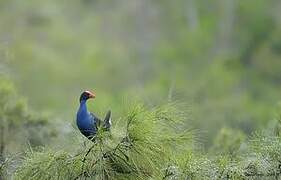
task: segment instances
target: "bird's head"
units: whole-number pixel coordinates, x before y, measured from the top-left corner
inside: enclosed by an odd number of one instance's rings
[[[85,101],[91,98],[95,98],[96,97],[95,94],[90,91],[85,91],[81,94],[80,98],[80,102],[83,101]]]

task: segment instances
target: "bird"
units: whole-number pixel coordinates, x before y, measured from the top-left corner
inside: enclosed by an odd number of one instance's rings
[[[111,110],[108,111],[103,122],[98,118],[95,114],[88,111],[86,102],[90,99],[94,99],[96,96],[94,93],[88,90],[87,90],[83,92],[82,93],[79,100],[80,104],[79,108],[77,112],[76,121],[77,126],[80,131],[84,136],[93,141],[95,136],[97,133],[100,126],[106,131],[110,131],[111,125]]]

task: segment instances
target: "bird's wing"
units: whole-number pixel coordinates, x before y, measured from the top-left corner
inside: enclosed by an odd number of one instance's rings
[[[93,123],[97,129],[101,124],[101,121],[94,113],[90,113],[90,114],[92,118]]]
[[[112,126],[111,119],[111,111],[109,110],[106,115],[104,121],[104,125],[103,126],[106,130],[110,130],[111,124]]]

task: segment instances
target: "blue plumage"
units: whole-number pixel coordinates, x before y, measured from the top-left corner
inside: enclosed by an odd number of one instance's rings
[[[90,113],[89,113],[87,109],[86,100],[84,100],[80,102],[80,106],[78,111],[77,114],[77,125],[81,133],[87,137],[87,138],[91,139],[97,132],[97,123],[98,119]]]

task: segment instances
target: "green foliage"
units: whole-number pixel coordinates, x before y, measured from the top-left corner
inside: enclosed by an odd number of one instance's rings
[[[47,151],[41,152],[40,151],[35,153],[31,152],[28,153],[23,164],[21,165],[25,167],[26,168],[18,170],[17,173],[20,174],[20,177],[16,175],[15,179],[72,179],[76,176],[75,175],[79,173],[79,167],[80,167],[82,163],[78,161],[76,157],[71,157],[68,153],[60,151],[55,152],[51,151]]]
[[[29,152],[15,174],[15,179],[85,179],[164,179],[242,179],[265,179],[280,178],[281,174],[281,156],[280,152],[281,146],[281,142],[280,137],[272,135],[260,133],[254,136],[250,140],[246,140],[241,132],[227,128],[223,128],[217,138],[216,142],[217,144],[213,150],[219,150],[213,155],[204,153],[195,147],[194,136],[191,132],[186,130],[182,125],[182,121],[186,118],[176,105],[170,105],[165,106],[148,110],[141,105],[134,105],[126,114],[116,122],[111,132],[100,130],[92,142],[86,140],[86,146],[80,146],[74,154],[64,150],[57,151],[53,150],[43,150],[36,152]],[[243,142],[244,151],[238,150]]]
[[[281,175],[280,148],[281,142],[279,137],[270,136],[266,135],[259,135],[254,137],[247,143],[246,147],[247,151],[241,152],[235,157],[230,157],[228,154],[224,155],[213,156],[201,154],[196,152],[189,154],[185,154],[183,162],[185,163],[178,164],[177,179],[242,179],[280,179]]]
[[[27,105],[25,100],[17,94],[12,83],[9,81],[1,77],[0,82],[0,167],[0,174],[6,174],[10,166],[10,158],[7,158],[14,155],[12,154],[18,153],[22,150],[27,146],[33,146],[31,147],[46,145],[51,138],[55,136],[55,129],[51,129],[51,127],[48,123],[47,119],[42,117],[37,117],[32,113],[28,110]]]
[[[74,155],[67,152],[56,152],[48,150],[37,152],[29,152],[22,165],[16,173],[16,179],[61,179],[59,178],[76,179],[90,178],[99,179],[148,179],[146,178],[158,179],[165,176],[164,167],[177,159],[178,153],[182,153],[191,149],[193,142],[192,133],[184,128],[182,124],[186,117],[179,111],[175,105],[171,104],[166,106],[148,110],[143,105],[134,105],[126,114],[122,119],[121,117],[113,128],[112,126],[112,132],[104,131],[100,129],[92,142],[87,140],[87,146]]]
[[[13,176],[13,172],[20,166],[16,174],[18,179],[32,177],[36,179],[92,178],[151,179],[280,179],[280,144],[281,120],[280,111],[274,116],[275,105],[281,98],[281,44],[280,1],[272,0],[192,0],[164,1],[134,0],[110,1],[93,0],[43,1],[30,0],[24,3],[16,0],[0,1],[0,75],[11,78],[13,82],[0,77],[0,167],[1,179]],[[100,132],[93,143],[87,141],[86,146],[82,146],[80,133],[71,126],[77,109],[79,93],[85,89],[94,90],[97,95],[96,100],[88,102],[88,108],[100,117],[101,112],[111,109],[114,117],[114,126],[111,133]],[[186,109],[171,104],[157,108],[152,107],[179,100],[188,103],[193,116],[185,114]],[[132,101],[139,98],[144,105],[131,105],[132,109],[122,114],[124,97]],[[198,133],[196,138],[189,130],[194,128]],[[53,118],[44,116],[41,112],[51,114]],[[255,132],[263,132],[250,138],[249,136]],[[35,150],[25,153],[30,146]],[[48,146],[38,151],[37,146]],[[18,157],[24,157],[23,165]]]

